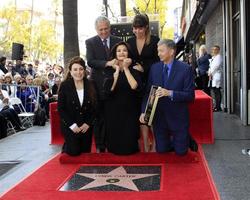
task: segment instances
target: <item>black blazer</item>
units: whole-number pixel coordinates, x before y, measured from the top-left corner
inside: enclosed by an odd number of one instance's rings
[[[103,76],[103,70],[105,67],[106,62],[109,60],[109,57],[107,57],[105,49],[101,39],[99,36],[95,36],[85,41],[86,45],[86,54],[87,62],[88,66],[92,69],[91,72],[91,77],[95,82],[98,95],[102,95],[100,93],[102,92],[103,82],[104,77]],[[119,38],[111,35],[110,38],[110,51],[114,45],[122,40]]]
[[[80,126],[84,123],[89,124],[87,125],[92,126],[94,122],[95,116],[95,102],[90,98],[89,93],[90,89],[93,89],[93,85],[88,79],[84,80],[84,100],[82,105],[80,105],[80,103],[76,89],[73,79],[69,79],[62,82],[59,89],[58,96],[58,110],[60,117],[60,121],[61,129],[63,133],[67,133],[70,129],[69,128],[72,124],[76,123],[79,127]]]
[[[130,46],[132,52],[133,60],[141,64],[144,70],[144,72],[143,77],[147,80],[148,75],[151,65],[159,61],[159,59],[157,49],[157,44],[159,40],[160,39],[156,36],[151,35],[150,42],[148,45],[145,44],[141,52],[141,54],[139,54],[136,44],[136,37],[134,36],[128,39],[127,42]]]

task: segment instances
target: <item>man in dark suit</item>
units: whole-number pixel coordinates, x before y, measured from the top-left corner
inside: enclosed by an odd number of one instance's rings
[[[103,100],[105,99],[103,87],[104,73],[103,71],[105,67],[111,67],[115,65],[116,59],[109,60],[110,55],[110,51],[115,44],[121,41],[121,39],[110,34],[110,21],[105,16],[101,16],[96,19],[95,23],[95,27],[97,32],[97,35],[93,37],[86,40],[86,49],[87,49],[86,53],[87,63],[91,70],[91,77],[94,81],[97,93],[98,103],[98,112],[96,126],[94,129],[95,139],[96,143],[97,151],[104,152],[106,147],[105,142],[105,133],[103,128]]]
[[[174,59],[175,57],[176,45],[173,40],[163,39],[158,42],[158,55],[161,61],[152,65],[147,86],[147,95],[144,97],[142,105],[142,113],[139,120],[144,124],[144,113],[149,91],[152,85],[156,85],[160,87],[156,90],[156,94],[159,98],[153,122],[153,129],[156,141],[156,152],[167,152],[173,150],[179,155],[185,155],[188,150],[190,138],[189,133],[189,119],[188,102],[193,101],[194,99],[194,77],[193,72],[190,66],[184,63]]]

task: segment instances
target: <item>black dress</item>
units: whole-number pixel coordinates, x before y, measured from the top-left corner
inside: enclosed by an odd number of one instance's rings
[[[147,82],[147,80],[151,65],[159,61],[159,59],[157,49],[157,43],[159,42],[159,38],[156,36],[151,35],[150,42],[149,44],[144,44],[141,54],[139,54],[136,43],[136,37],[134,36],[128,39],[127,42],[130,46],[133,58],[134,61],[140,63],[142,66],[144,70],[143,77],[144,82]]]
[[[130,71],[133,76],[137,82],[138,86],[136,90],[132,90],[127,80],[126,76],[124,72],[120,72],[114,91],[110,91],[113,81],[113,77],[114,69],[110,67],[105,69],[105,76],[104,89],[107,95],[104,106],[105,110],[105,118],[107,138],[107,147],[109,152],[116,154],[126,155],[135,153],[139,151],[138,141],[140,134],[139,126],[140,104],[140,99],[138,98],[138,94],[141,88],[141,76],[139,72],[135,70],[130,67]]]

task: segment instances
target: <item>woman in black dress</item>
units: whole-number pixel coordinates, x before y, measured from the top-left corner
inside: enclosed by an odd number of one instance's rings
[[[77,156],[84,152],[91,152],[92,136],[92,126],[94,121],[95,115],[95,107],[96,101],[94,87],[92,83],[86,78],[86,74],[85,72],[86,68],[85,63],[83,59],[79,57],[75,57],[70,60],[68,68],[68,72],[65,80],[61,83],[58,94],[58,110],[60,118],[60,122],[61,130],[64,136],[65,143],[64,143],[62,152],[64,152],[72,156]]]
[[[138,141],[139,137],[139,122],[138,118],[140,114],[140,100],[138,97],[141,87],[141,76],[139,71],[134,69],[133,66],[132,61],[128,46],[125,42],[119,42],[112,50],[111,59],[116,59],[117,62],[111,67],[105,67],[105,74],[104,89],[107,95],[107,99],[105,101],[105,118],[107,138],[107,148],[109,152],[116,154],[124,155],[131,154],[135,153],[139,151]]]
[[[143,80],[144,89],[147,82],[149,72],[152,64],[159,61],[159,59],[157,49],[157,44],[159,40],[159,37],[150,34],[149,24],[149,20],[147,16],[143,14],[139,14],[134,17],[134,18],[132,26],[133,26],[133,30],[134,36],[128,39],[127,43],[131,46],[132,57],[138,65],[142,67],[143,77],[142,82]],[[149,127],[145,125],[141,125],[141,130],[143,138],[144,144],[144,151],[147,152],[151,150],[151,151],[155,151],[155,145],[154,138],[152,142],[152,146],[150,149],[148,136],[149,134]]]

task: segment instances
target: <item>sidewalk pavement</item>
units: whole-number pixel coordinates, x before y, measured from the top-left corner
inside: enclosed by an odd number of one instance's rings
[[[9,167],[3,164],[10,163],[14,161],[20,162],[0,177],[0,195],[4,192],[12,187],[26,177],[44,163],[50,158],[61,151],[61,147],[58,145],[50,145],[50,126],[48,121],[44,127],[40,126],[34,126],[25,130],[9,136],[1,140],[0,141],[0,168]]]
[[[242,154],[242,149],[246,148],[250,148],[250,126],[246,127],[242,126],[240,120],[234,115],[230,115],[226,113],[219,112],[214,114],[215,144],[211,145],[202,145],[207,160],[217,188],[222,200],[249,200],[250,194],[250,156]],[[0,140],[0,195],[7,191],[43,164],[49,159],[61,151],[61,145],[50,145],[50,124],[47,122],[45,127],[35,126],[26,130],[7,137],[7,138]],[[1,176],[1,169],[10,169]],[[13,163],[13,161],[18,163],[11,168],[7,165]]]

